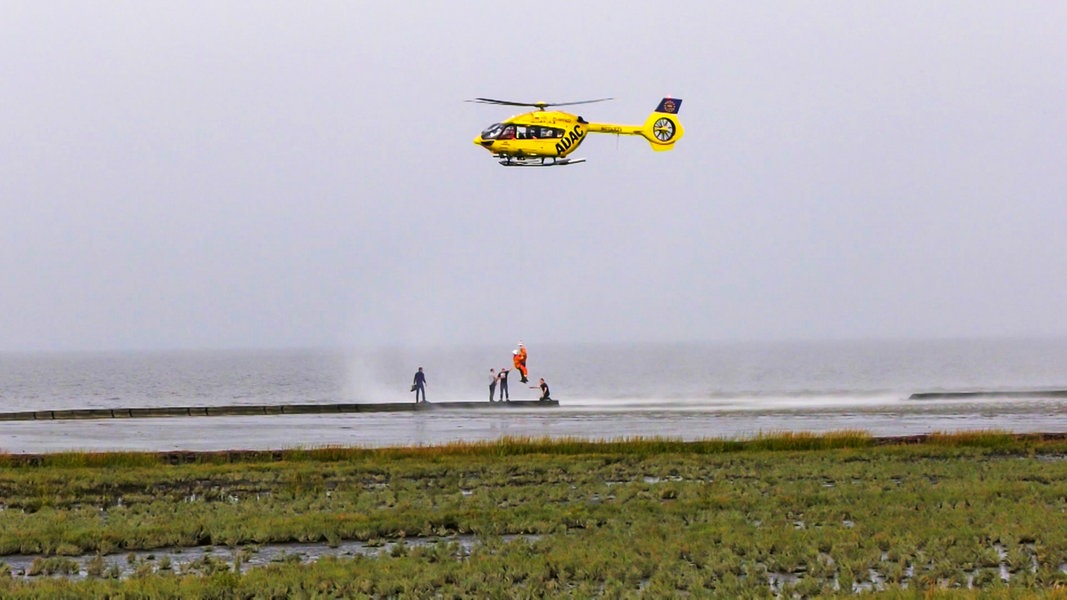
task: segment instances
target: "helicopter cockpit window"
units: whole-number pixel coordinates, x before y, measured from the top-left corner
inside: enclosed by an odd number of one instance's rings
[[[484,130],[481,134],[481,138],[484,140],[496,139],[500,134],[502,132],[503,128],[502,124],[498,123],[495,123]]]

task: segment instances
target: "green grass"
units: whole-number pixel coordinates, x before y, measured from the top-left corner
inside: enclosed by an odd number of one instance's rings
[[[331,447],[270,451],[166,452],[160,453],[112,452],[68,452],[38,455],[0,453],[0,468],[41,467],[64,468],[149,467],[158,465],[259,463],[284,461],[335,462],[373,458],[384,459],[443,456],[510,456],[534,454],[568,455],[609,452],[628,455],[648,455],[666,452],[709,454],[758,450],[820,450],[838,448],[860,448],[878,445],[899,445],[919,443],[947,446],[997,448],[1017,451],[1041,440],[1041,435],[1013,434],[998,430],[970,432],[939,433],[901,438],[874,438],[862,430],[844,430],[822,434],[799,432],[764,432],[749,440],[713,439],[686,442],[677,439],[640,437],[605,439],[507,437],[491,441],[457,442],[434,446],[381,448]]]
[[[42,555],[37,577],[0,576],[0,597],[107,596],[146,597],[426,597],[628,597],[830,595],[874,586],[873,569],[884,595],[951,594],[1009,597],[1039,593],[1062,597],[1067,576],[1060,568],[1067,558],[1067,441],[993,431],[884,440],[854,430],[824,435],[772,433],[745,440],[618,439],[598,442],[520,438],[416,448],[322,448],[279,452],[17,455],[0,456],[0,554]],[[336,545],[340,540],[374,541],[474,535],[482,542],[467,557],[446,543],[422,547],[397,546],[382,556],[278,564],[240,574],[217,560],[188,573],[140,565],[134,578],[114,580],[98,564],[87,581],[56,580],[45,573],[70,570],[64,556],[158,548],[308,542]],[[1013,573],[1006,583],[999,578],[1002,565]],[[510,533],[534,536],[505,542]]]

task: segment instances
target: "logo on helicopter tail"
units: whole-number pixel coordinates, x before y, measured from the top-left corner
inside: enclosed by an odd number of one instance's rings
[[[663,98],[654,112],[666,113],[671,114],[675,114],[679,111],[682,101],[681,99]]]
[[[574,126],[572,130],[562,138],[560,142],[556,143],[555,148],[557,154],[561,155],[573,146],[576,146],[583,138],[586,132],[581,129],[581,124]]]

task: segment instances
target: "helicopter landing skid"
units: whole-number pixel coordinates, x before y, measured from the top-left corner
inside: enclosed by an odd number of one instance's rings
[[[540,167],[563,166],[574,164],[583,163],[587,159],[581,158],[572,159],[568,158],[543,157],[533,158],[524,158],[508,157],[499,161],[499,164],[508,167]]]

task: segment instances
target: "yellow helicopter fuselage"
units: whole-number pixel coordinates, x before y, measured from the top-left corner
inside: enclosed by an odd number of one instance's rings
[[[473,140],[475,144],[481,146],[495,156],[502,159],[502,164],[511,164],[512,160],[527,161],[541,159],[542,164],[547,159],[554,165],[558,159],[566,159],[585,139],[589,133],[604,133],[622,135],[637,135],[645,138],[656,151],[670,150],[683,135],[684,131],[676,116],[682,100],[664,99],[643,125],[628,125],[588,122],[581,117],[562,111],[548,111],[541,109],[515,116],[489,127]]]
[[[543,156],[565,157],[579,146],[589,131],[589,124],[575,115],[560,111],[535,111],[512,117],[500,123],[492,125],[475,138],[474,143],[485,148],[494,155],[502,155],[538,157]]]

